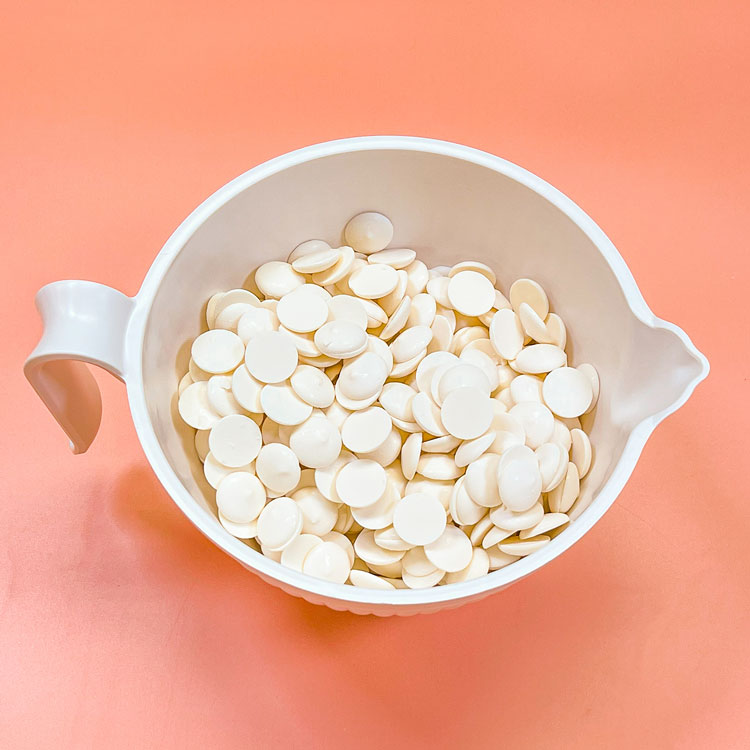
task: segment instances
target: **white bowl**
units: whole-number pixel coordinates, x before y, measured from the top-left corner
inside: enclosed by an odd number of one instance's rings
[[[630,475],[646,441],[658,423],[684,403],[710,367],[681,329],[652,315],[624,261],[598,226],[572,201],[538,177],[498,157],[460,145],[422,138],[377,136],[334,141],[297,150],[253,168],[214,193],[185,220],[160,251],[135,298],[90,281],[60,281],[41,288],[36,300],[46,328],[39,344],[25,364],[25,374],[68,435],[74,452],[85,452],[97,432],[101,413],[99,389],[84,362],[100,365],[126,382],[132,416],[147,459],[173,500],[202,533],[248,569],[291,594],[335,609],[382,615],[423,613],[463,604],[500,590],[551,561],[583,536],[611,505]],[[179,375],[186,370],[190,342],[203,328],[204,303],[214,292],[239,286],[259,263],[285,257],[296,244],[312,237],[340,243],[339,231],[351,216],[367,209],[388,214],[396,228],[392,245],[413,247],[428,264],[449,264],[468,259],[482,260],[497,271],[501,287],[524,275],[538,280],[548,291],[552,306],[568,324],[568,353],[572,363],[593,362],[601,377],[601,395],[590,430],[595,459],[571,514],[574,522],[540,551],[477,580],[423,590],[378,591],[334,584],[303,575],[264,557],[222,529],[215,514],[215,504],[193,448],[192,432],[176,415],[176,391]]]

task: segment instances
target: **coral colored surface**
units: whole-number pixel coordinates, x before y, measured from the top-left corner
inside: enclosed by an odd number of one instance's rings
[[[31,2],[5,3],[0,31],[0,256],[2,260],[2,523],[0,529],[0,743],[3,748],[655,748],[741,748],[750,745],[750,518],[747,494],[748,438],[748,158],[748,3],[739,2],[423,2],[213,2]],[[105,405],[101,431],[90,452],[77,458],[20,373],[41,329],[32,298],[39,285],[60,278],[95,279],[133,294],[163,241],[196,204],[236,174],[274,155],[321,140],[367,133],[417,134],[459,141],[500,154],[543,176],[582,205],[615,241],[656,314],[682,325],[712,362],[712,374],[683,409],[658,428],[621,498],[592,532],[561,558],[516,586],[477,604],[432,616],[382,620],[332,612],[289,597],[243,570],[196,532],[163,492],[139,449],[121,383],[98,373]]]

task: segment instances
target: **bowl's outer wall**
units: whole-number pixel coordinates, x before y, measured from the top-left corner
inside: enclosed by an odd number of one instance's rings
[[[296,586],[257,570],[271,562],[229,536],[216,521],[214,499],[193,449],[193,432],[182,423],[176,412],[176,384],[187,367],[190,342],[204,328],[205,301],[215,292],[253,283],[251,273],[262,262],[286,257],[295,244],[310,238],[321,238],[335,245],[343,242],[341,231],[349,217],[363,210],[378,210],[390,216],[396,229],[392,245],[413,247],[428,264],[450,264],[470,258],[488,263],[498,273],[498,286],[506,291],[514,279],[528,275],[546,288],[552,307],[567,323],[569,361],[595,363],[603,386],[595,414],[587,417],[595,450],[594,463],[573,513],[580,515],[615,469],[634,426],[646,416],[636,397],[650,386],[647,366],[634,375],[630,365],[635,359],[657,361],[661,347],[652,330],[635,317],[614,272],[591,239],[566,214],[535,191],[496,170],[446,155],[401,149],[345,152],[298,163],[250,185],[213,212],[189,237],[162,277],[149,310],[142,304],[143,345],[141,373],[150,423],[171,470],[190,494],[190,508],[178,504],[229,553],[272,583],[314,602],[354,611],[386,614],[430,611],[485,595],[526,574],[519,562],[516,576],[505,570],[490,574],[491,586],[462,598],[417,605],[361,604],[319,595]],[[659,388],[656,400],[667,405],[679,395],[680,378]],[[568,547],[565,531],[547,547]],[[695,362],[688,357],[686,375],[694,375]]]

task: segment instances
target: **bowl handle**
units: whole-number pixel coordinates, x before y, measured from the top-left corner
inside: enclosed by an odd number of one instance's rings
[[[95,437],[101,420],[101,394],[95,378],[84,363],[94,364],[105,369],[121,380],[125,380],[125,335],[134,304],[133,299],[110,287],[89,281],[67,280],[48,284],[38,291],[35,301],[43,322],[44,329],[39,343],[24,364],[25,376],[69,438],[72,451],[76,454],[85,452]]]

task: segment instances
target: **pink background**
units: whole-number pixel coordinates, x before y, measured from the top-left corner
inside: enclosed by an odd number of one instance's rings
[[[750,745],[750,517],[747,494],[748,438],[748,127],[748,3],[736,2],[395,2],[159,2],[5,3],[0,31],[0,252],[2,259],[2,523],[0,527],[0,733],[3,748],[358,748],[403,747],[738,748]],[[95,279],[133,294],[163,241],[195,205],[230,178],[267,158],[315,141],[366,133],[405,133],[455,140],[494,152],[535,171],[571,196],[600,223],[624,255],[654,312],[683,326],[712,362],[712,374],[683,409],[657,429],[623,495],[596,528],[563,557],[515,587],[480,603],[437,615],[385,620],[336,613],[290,598],[247,573],[198,534],[162,491],[139,449],[121,383],[99,374],[105,407],[101,431],[89,454],[73,458],[64,437],[21,376],[21,364],[40,334],[32,296],[40,285],[59,278]]]

